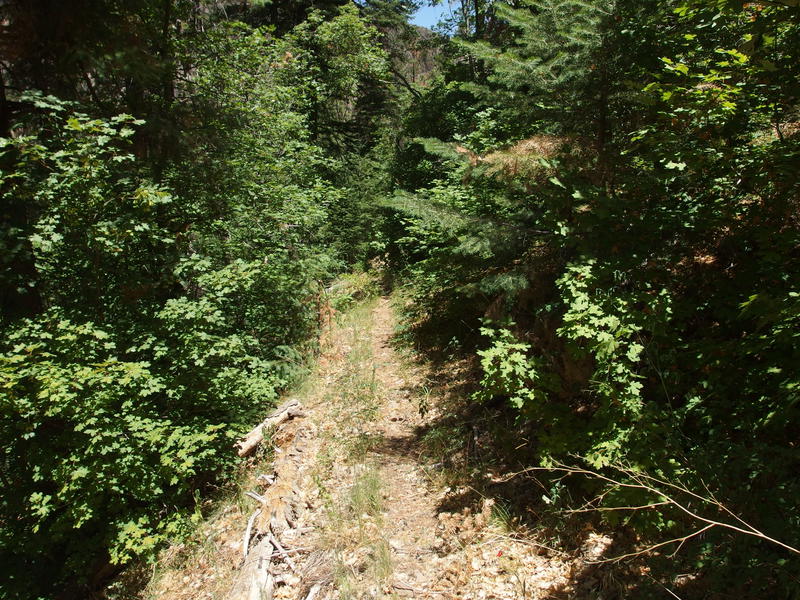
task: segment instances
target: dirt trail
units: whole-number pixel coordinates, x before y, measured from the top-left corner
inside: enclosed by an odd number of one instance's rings
[[[304,403],[314,436],[308,445],[299,483],[307,502],[300,526],[308,528],[296,543],[315,550],[306,556],[298,578],[286,578],[290,584],[276,591],[276,598],[301,598],[318,583],[320,598],[370,598],[398,596],[441,597],[441,593],[431,592],[437,577],[433,568],[443,542],[437,517],[441,496],[433,487],[420,462],[420,432],[424,425],[413,394],[420,374],[402,361],[390,344],[396,323],[389,299],[381,298],[347,318],[331,331],[321,365],[322,385]]]
[[[437,516],[441,495],[434,489],[420,462],[420,433],[424,424],[413,393],[419,374],[414,369],[401,367],[402,362],[389,343],[396,323],[388,299],[382,298],[373,311],[372,347],[377,379],[382,390],[382,401],[374,422],[364,424],[365,430],[375,437],[376,443],[370,448],[367,459],[377,465],[379,478],[382,483],[385,502],[384,513],[384,530],[391,552],[392,573],[387,588],[392,591],[411,592],[431,589],[431,565],[435,563],[443,541],[437,534],[438,523]]]
[[[201,573],[182,574],[180,570],[162,578],[151,595],[168,600],[191,598],[274,599],[446,598],[461,599],[574,597],[569,585],[571,562],[513,533],[501,510],[487,497],[479,507],[445,510],[453,496],[465,492],[445,487],[436,471],[441,467],[423,460],[423,437],[438,411],[435,400],[423,419],[418,406],[424,370],[401,357],[391,344],[396,321],[389,299],[379,298],[340,317],[323,339],[323,351],[316,371],[294,397],[301,401],[306,416],[288,423],[274,434],[275,454],[271,463],[256,464],[247,486],[262,495],[269,484],[257,476],[289,461],[291,481],[283,481],[294,510],[287,527],[278,537],[281,553],[268,544],[269,524],[257,520],[250,538],[248,560],[241,562],[242,532],[254,505],[242,500],[211,525],[215,547],[193,561],[205,564]],[[269,590],[254,591],[253,580],[256,565],[269,580]],[[193,582],[191,595],[184,595],[187,578]]]
[[[547,598],[555,589],[565,593],[569,564],[541,554],[541,548],[513,539],[488,498],[474,515],[465,509],[454,514],[443,510],[450,494],[458,491],[436,485],[435,467],[424,464],[421,438],[429,420],[437,416],[435,403],[423,419],[418,408],[418,389],[423,378],[421,368],[405,361],[390,344],[396,323],[389,299],[381,298],[332,332],[328,352],[321,366],[326,385],[305,401],[314,436],[304,457],[299,484],[308,500],[299,527],[310,527],[295,541],[296,547],[314,548],[298,566],[299,575],[276,590],[276,598],[304,598],[312,589],[319,598],[369,598],[392,597],[441,598]]]

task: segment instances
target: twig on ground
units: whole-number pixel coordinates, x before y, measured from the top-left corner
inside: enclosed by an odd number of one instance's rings
[[[321,584],[314,584],[310,589],[305,599],[306,600],[315,600],[315,599],[321,588]]]
[[[450,592],[431,590],[425,590],[414,588],[409,586],[405,586],[397,584],[393,584],[391,587],[395,589],[413,592],[415,594],[425,594],[446,595],[450,594]]]
[[[652,575],[646,574],[647,577],[657,584],[666,591],[670,595],[678,600],[682,600],[683,599],[674,592],[668,588],[662,583],[653,577]]]
[[[250,517],[247,524],[243,539],[243,559],[246,559],[249,549],[249,545],[252,528],[254,523],[256,519],[261,513],[261,509],[257,509]]]
[[[264,503],[265,501],[264,497],[252,491],[247,491],[245,495],[259,502]]]
[[[269,540],[279,553],[292,571],[297,574],[297,568],[287,552],[283,547],[274,534],[270,533],[269,536]]]
[[[515,542],[525,545],[540,548],[559,555],[572,558],[572,555],[566,552],[529,540],[508,535],[498,534],[493,534],[492,538],[478,545],[483,545],[489,543],[494,540],[499,539]]]

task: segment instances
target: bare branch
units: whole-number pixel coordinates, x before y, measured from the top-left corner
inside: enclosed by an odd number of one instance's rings
[[[245,532],[243,538],[243,559],[246,559],[249,551],[249,546],[251,534],[254,523],[256,519],[261,513],[261,509],[257,509],[257,510],[253,512],[248,521]]]
[[[618,480],[593,470],[559,463],[551,467],[531,467],[505,477],[504,482],[526,472],[542,471],[570,475],[581,475],[601,480],[612,487],[579,509],[571,510],[566,513],[576,513],[609,510],[645,510],[663,506],[672,506],[685,514],[692,519],[702,522],[706,526],[688,535],[659,543],[637,552],[599,562],[611,562],[646,553],[672,543],[679,543],[676,553],[686,541],[715,527],[726,529],[761,539],[781,547],[795,554],[800,554],[799,549],[767,535],[742,519],[723,504],[703,485],[709,495],[703,496],[681,484],[664,480],[622,465],[611,465],[617,471],[630,478],[631,482]],[[637,489],[658,496],[660,501],[638,506],[616,507],[600,507],[592,506],[615,488]],[[709,517],[688,506],[686,502],[676,499],[673,492],[679,492],[699,501],[704,505],[713,507],[734,519],[739,525]]]
[[[714,527],[714,525],[706,525],[706,526],[685,536],[668,540],[657,544],[646,547],[641,550],[607,559],[593,560],[584,561],[591,564],[597,564],[617,562],[621,561],[625,559],[650,553],[657,549],[670,544],[679,543],[679,549],[682,544],[690,539],[695,537]]]
[[[296,573],[298,572],[297,567],[287,552],[274,534],[270,533],[269,535],[269,539],[272,544],[292,571],[292,572]]]
[[[660,502],[656,502],[644,505],[633,506],[593,507],[589,507],[578,509],[573,509],[564,511],[565,513],[570,514],[594,512],[622,511],[627,510],[633,511],[647,509],[672,504],[668,501],[664,501]]]

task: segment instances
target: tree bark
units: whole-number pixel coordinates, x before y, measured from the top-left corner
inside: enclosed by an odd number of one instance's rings
[[[10,123],[11,117],[10,112],[10,108],[8,104],[6,93],[5,79],[3,75],[2,68],[0,68],[0,137],[10,137]]]

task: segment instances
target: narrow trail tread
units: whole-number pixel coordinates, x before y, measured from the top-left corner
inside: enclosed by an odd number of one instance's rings
[[[179,544],[167,550],[149,587],[149,598],[163,600],[361,600],[387,598],[474,600],[494,599],[595,598],[593,576],[587,576],[580,561],[545,549],[544,544],[511,527],[493,498],[480,498],[469,485],[450,489],[441,465],[429,458],[427,436],[447,434],[436,426],[447,414],[447,406],[425,387],[432,373],[403,356],[391,345],[396,322],[390,299],[381,297],[338,316],[323,335],[317,365],[305,383],[284,401],[299,400],[304,415],[281,424],[252,459],[240,491],[197,531],[195,544]],[[262,506],[245,493],[251,491],[265,500]],[[421,397],[428,406],[424,418],[418,409]],[[251,535],[244,541],[247,522],[253,523]]]
[[[389,300],[380,297],[359,320],[331,327],[315,385],[303,402],[307,417],[293,426],[289,438],[299,435],[304,439],[293,486],[299,493],[295,526],[280,541],[295,556],[296,574],[273,553],[274,588],[271,593],[275,599],[392,598],[402,597],[470,599],[567,597],[570,564],[542,554],[539,548],[514,539],[493,523],[491,499],[485,500],[481,511],[452,513],[441,509],[452,490],[438,486],[422,458],[423,448],[421,437],[428,422],[419,412],[415,395],[423,377],[421,367],[407,364],[390,344],[396,320]],[[426,419],[437,413],[434,405]]]

